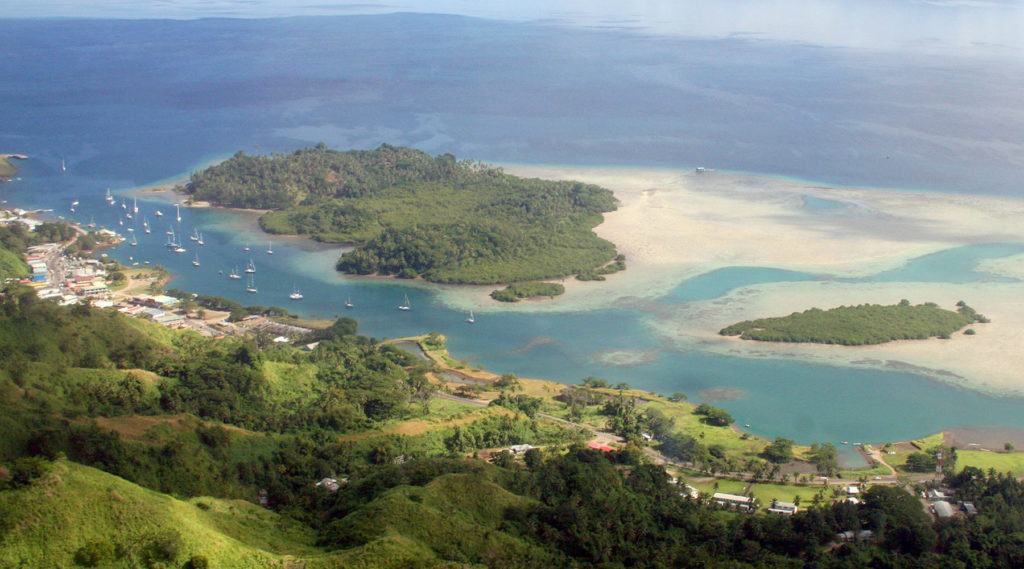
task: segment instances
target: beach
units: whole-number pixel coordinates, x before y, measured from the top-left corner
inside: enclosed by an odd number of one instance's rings
[[[649,325],[671,346],[756,358],[794,358],[825,363],[916,371],[938,380],[997,394],[1024,394],[1024,382],[1019,373],[1024,337],[1024,284],[1003,279],[961,283],[929,282],[836,282],[836,278],[863,277],[902,267],[911,259],[965,245],[1024,242],[1024,200],[986,196],[835,187],[796,180],[712,171],[632,169],[505,165],[506,172],[525,177],[578,180],[611,188],[622,205],[594,230],[627,257],[628,270],[597,283],[565,279],[566,296],[551,302],[538,302],[509,309],[536,311],[563,311],[624,306],[650,312]],[[724,338],[716,333],[726,325],[753,318],[786,315],[796,311],[865,303],[894,304],[905,298],[914,303],[934,302],[950,310],[961,299],[992,320],[975,326],[976,335],[955,334],[950,340],[899,341],[873,346],[850,347],[801,344],[779,344]],[[822,280],[771,283],[737,287],[717,298],[666,305],[657,301],[688,278],[719,268],[735,266],[777,268],[824,275]],[[1024,275],[1024,255],[980,261],[974,270],[1012,279]],[[494,309],[485,299],[486,291],[445,290],[446,303]]]

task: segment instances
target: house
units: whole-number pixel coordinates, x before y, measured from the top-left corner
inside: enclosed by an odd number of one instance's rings
[[[529,450],[535,448],[531,445],[527,444],[511,445],[508,450],[514,455],[518,455],[525,454]]]
[[[953,492],[948,489],[942,488],[938,488],[936,489],[932,489],[927,492],[927,499],[930,501],[947,501],[952,496]]]
[[[767,512],[785,515],[792,515],[798,512],[798,507],[796,504],[788,502],[773,501]]]
[[[875,536],[873,531],[869,530],[854,531],[850,530],[842,532],[836,534],[835,539],[838,542],[868,542],[874,540]]]
[[[846,488],[846,492],[848,496],[855,496],[860,494],[860,487],[851,485]]]
[[[315,487],[322,488],[330,492],[335,492],[339,490],[340,486],[337,480],[333,478],[326,477],[315,483]]]
[[[961,503],[961,510],[968,516],[972,516],[977,515],[978,511],[973,502],[966,501]]]
[[[933,503],[931,506],[932,511],[938,519],[946,519],[951,517],[954,515],[954,511],[949,502],[940,500]]]
[[[752,510],[756,508],[754,498],[750,496],[737,495],[725,493],[714,493],[711,500],[721,505],[728,506],[734,506],[742,510]]]
[[[699,492],[696,488],[691,486],[688,484],[683,484],[683,489],[679,493],[680,495],[690,497],[688,498],[697,499],[699,496]]]

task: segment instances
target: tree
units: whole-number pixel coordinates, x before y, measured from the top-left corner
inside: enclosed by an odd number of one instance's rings
[[[732,417],[726,410],[712,406],[706,403],[702,403],[694,410],[694,414],[700,415],[704,416],[704,422],[711,425],[720,426],[727,426],[735,421]]]
[[[812,443],[809,455],[810,460],[816,467],[818,473],[830,477],[835,475],[838,471],[838,462],[837,460],[838,452],[835,446],[830,443]]]
[[[1006,441],[1004,444],[1004,449],[1006,452],[1010,452],[1014,450],[1015,446],[1013,441]]]
[[[772,463],[781,464],[789,462],[793,459],[793,451],[792,449],[794,442],[793,440],[781,437],[777,437],[775,441],[766,446],[760,455]]]

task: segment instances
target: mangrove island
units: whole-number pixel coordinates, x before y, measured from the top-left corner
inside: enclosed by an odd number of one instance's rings
[[[843,306],[826,310],[815,308],[783,317],[765,318],[741,322],[722,329],[719,333],[724,336],[739,336],[743,339],[778,342],[817,343],[847,345],[860,345],[877,344],[904,339],[949,338],[951,334],[971,324],[989,322],[986,317],[976,312],[962,301],[958,302],[956,311],[945,310],[930,302],[913,306],[905,299],[894,305],[865,304],[857,306]],[[968,329],[964,334],[972,334],[974,329]]]

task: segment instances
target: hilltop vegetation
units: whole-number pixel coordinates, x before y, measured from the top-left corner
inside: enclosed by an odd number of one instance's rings
[[[989,321],[960,300],[957,305],[957,311],[943,310],[933,303],[911,305],[906,299],[895,305],[876,305],[868,304],[823,310],[816,308],[784,317],[765,318],[737,323],[721,330],[719,334],[727,336],[739,336],[744,339],[779,342],[804,342],[849,345],[877,344],[900,339],[926,339],[932,337],[948,338],[951,334],[973,323],[983,323]]]
[[[226,162],[193,174],[185,190],[198,200],[206,200],[222,206],[273,209],[259,219],[265,232],[306,235],[316,240],[356,244],[356,248],[340,257],[336,268],[347,273],[393,275],[405,278],[421,277],[432,282],[488,284],[560,277],[576,273],[591,274],[617,256],[613,245],[593,234],[592,228],[602,222],[602,213],[615,210],[617,202],[610,191],[590,184],[519,178],[480,163],[460,161],[450,154],[432,157],[418,150],[383,145],[373,151],[333,151],[322,144],[286,155],[250,156],[240,152]]]

